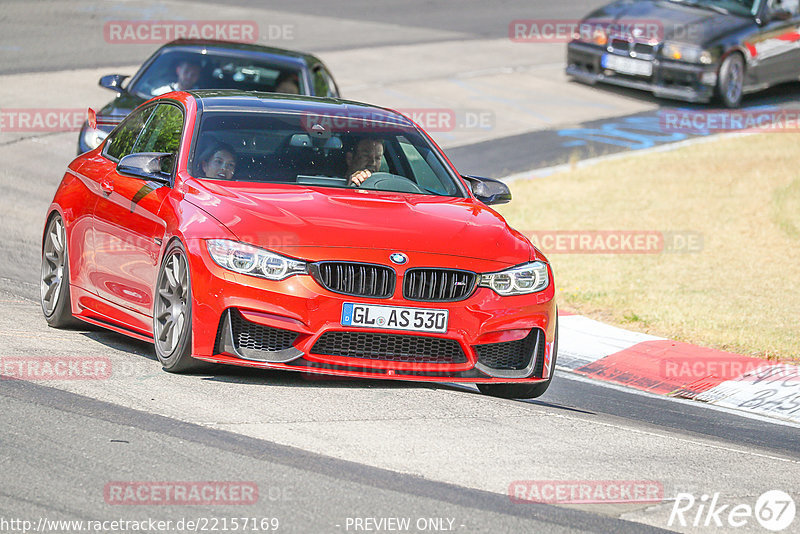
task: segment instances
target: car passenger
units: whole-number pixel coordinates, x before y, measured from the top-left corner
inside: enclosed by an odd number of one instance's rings
[[[357,138],[345,155],[345,159],[347,167],[346,174],[348,181],[348,186],[359,186],[374,173],[379,171],[384,151],[383,141],[379,139],[369,138]]]
[[[169,92],[176,91],[189,90],[194,89],[200,77],[202,71],[202,67],[199,61],[191,58],[187,58],[179,62],[176,67],[175,71],[177,79],[173,82],[158,88],[152,91],[152,96],[158,96]]]
[[[199,160],[199,165],[201,177],[216,179],[232,180],[235,172],[237,157],[235,151],[230,145],[220,142],[216,142],[201,153]]]
[[[300,94],[299,82],[297,74],[292,72],[284,71],[277,77],[274,91],[275,93],[294,94]]]

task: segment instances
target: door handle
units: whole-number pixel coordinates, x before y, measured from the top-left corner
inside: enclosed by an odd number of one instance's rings
[[[100,184],[101,188],[102,191],[104,195],[108,196],[114,191],[114,187],[112,182],[107,180],[102,180]]]

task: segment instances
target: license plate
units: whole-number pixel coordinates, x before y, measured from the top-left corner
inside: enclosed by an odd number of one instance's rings
[[[619,73],[632,75],[647,76],[651,76],[653,71],[652,63],[647,61],[630,58],[609,54],[604,54],[602,58],[601,63],[604,68],[612,70]]]
[[[353,326],[371,328],[393,329],[423,332],[445,333],[447,330],[449,314],[448,310],[438,309],[398,307],[379,305],[372,305],[352,303],[343,303],[341,322],[342,326]]]

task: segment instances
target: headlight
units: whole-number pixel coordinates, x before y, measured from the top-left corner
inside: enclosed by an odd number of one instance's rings
[[[82,133],[84,145],[88,147],[89,150],[93,150],[93,149],[98,147],[108,135],[109,132],[103,131],[99,129],[94,129],[87,125],[86,125]]]
[[[482,274],[480,278],[479,287],[486,287],[492,289],[501,296],[507,296],[534,293],[546,289],[549,285],[549,278],[546,263],[537,261],[496,273]]]
[[[577,31],[573,34],[573,38],[579,41],[591,43],[601,46],[605,46],[608,42],[607,29],[602,25],[585,22],[579,24]]]
[[[207,247],[212,259],[223,268],[239,273],[275,280],[282,280],[296,274],[307,274],[307,267],[305,262],[285,257],[280,255],[251,245],[229,240],[207,240]]]
[[[662,56],[669,59],[683,61],[693,63],[712,64],[712,57],[710,52],[701,48],[696,46],[671,42],[668,41],[664,43],[662,50]]]

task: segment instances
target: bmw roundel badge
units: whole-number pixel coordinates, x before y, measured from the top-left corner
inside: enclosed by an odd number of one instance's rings
[[[390,255],[390,260],[394,263],[398,265],[402,265],[408,262],[408,258],[405,254],[401,253],[394,253]]]

